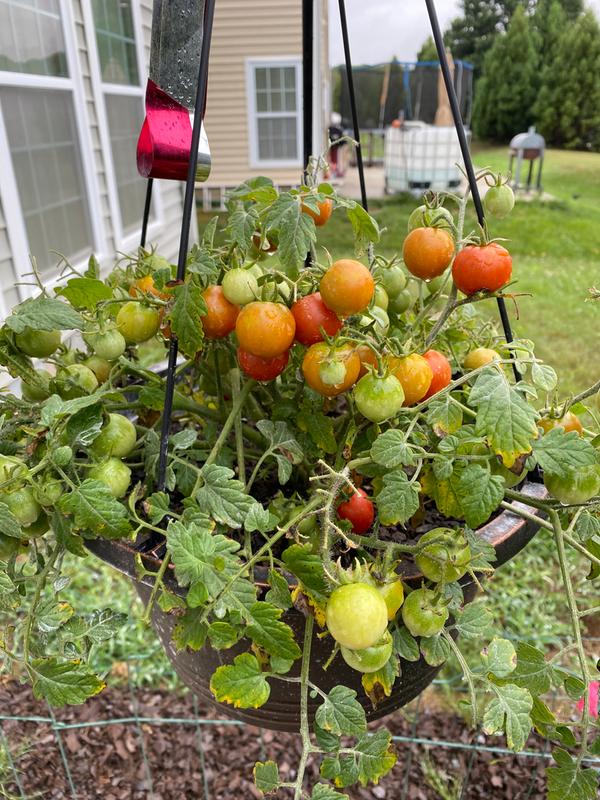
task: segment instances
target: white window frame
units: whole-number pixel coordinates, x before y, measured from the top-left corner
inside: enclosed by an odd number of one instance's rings
[[[90,248],[101,261],[107,257],[107,240],[100,201],[100,188],[95,168],[93,148],[90,135],[90,125],[86,107],[85,94],[78,57],[75,29],[69,0],[59,0],[62,27],[69,77],[57,77],[0,70],[0,85],[9,87],[68,92],[72,97],[77,139],[82,167],[84,188],[87,200],[91,235]],[[35,286],[24,285],[23,281],[32,282],[28,238],[3,115],[6,111],[0,105],[0,199],[5,219],[15,273],[19,284],[17,288],[20,299],[24,300],[36,293]],[[58,274],[46,283],[51,289],[59,280]],[[72,265],[77,269],[85,268],[87,257],[83,262]]]
[[[131,5],[138,72],[139,86],[107,82],[102,81],[101,67],[97,44],[95,23],[90,2],[82,2],[83,17],[93,94],[96,108],[100,140],[106,171],[108,197],[113,227],[113,233],[117,251],[128,252],[135,250],[139,246],[142,225],[143,205],[140,209],[140,226],[133,231],[125,232],[122,219],[116,174],[113,157],[106,104],[106,95],[115,95],[137,97],[144,103],[147,72],[144,56],[145,51],[140,9],[138,0],[132,0]],[[159,181],[154,181],[152,195],[152,214],[147,232],[147,242],[158,236],[164,223],[164,212]]]
[[[291,56],[283,57],[247,58],[245,62],[248,124],[249,152],[249,160],[251,168],[302,168],[303,149],[302,108],[302,61],[300,57]],[[295,87],[297,100],[295,112],[286,111],[278,112],[258,112],[256,108],[256,85],[255,76],[257,68],[271,68],[274,67],[295,67],[296,83]],[[296,117],[297,159],[263,159],[259,158],[258,133],[258,119],[264,116],[269,118],[278,117]]]

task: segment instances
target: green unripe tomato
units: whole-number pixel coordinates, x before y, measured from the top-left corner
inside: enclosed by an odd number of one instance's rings
[[[404,590],[402,582],[398,578],[377,586],[386,604],[389,621],[393,620],[396,616],[404,601]]]
[[[9,561],[12,556],[21,553],[26,552],[27,549],[22,540],[12,537],[10,537],[0,533],[0,560]]]
[[[395,297],[390,297],[390,301],[389,310],[397,314],[401,314],[406,312],[413,308],[419,297],[419,289],[416,281],[410,280],[407,285],[406,288]]]
[[[376,643],[372,646],[361,650],[352,650],[342,646],[341,653],[344,660],[350,667],[362,673],[372,673],[382,669],[389,660],[392,654],[393,642],[391,634],[386,630],[381,640]]]
[[[94,466],[89,472],[89,479],[97,480],[105,485],[113,496],[118,499],[123,497],[127,493],[131,480],[131,469],[119,459],[112,457]]]
[[[63,467],[67,465],[72,461],[73,455],[73,451],[71,447],[67,445],[57,447],[51,454],[52,461],[59,467]]]
[[[426,205],[422,205],[413,210],[408,221],[408,233],[417,228],[426,227],[435,227],[452,232],[454,223],[453,216],[449,210],[441,206],[434,209],[429,209]]]
[[[26,527],[34,523],[38,518],[42,509],[38,502],[36,501],[34,493],[31,487],[27,486],[10,492],[0,493],[0,502],[4,503],[23,527]]]
[[[42,401],[48,398],[51,392],[50,387],[50,382],[53,376],[48,370],[41,369],[36,371],[38,383],[28,383],[22,380],[21,383],[21,391],[23,399],[33,403]]]
[[[253,275],[258,281],[264,274],[262,267],[258,264],[254,264],[249,267],[246,271]]]
[[[497,218],[501,219],[509,215],[513,210],[515,203],[515,198],[513,190],[508,184],[505,183],[500,185],[489,188],[484,197],[484,204],[486,213]]]
[[[119,330],[114,329],[106,331],[86,333],[83,337],[86,343],[94,352],[96,356],[107,361],[112,361],[118,359],[124,352],[126,348],[126,342],[122,333]]]
[[[396,264],[382,270],[379,278],[379,282],[386,292],[390,300],[394,298],[406,288],[408,280],[407,275],[400,265]]]
[[[548,473],[544,473],[544,484],[550,493],[564,505],[574,505],[583,504],[600,494],[600,465],[595,464],[578,468],[569,472],[569,476],[566,478]]]
[[[446,283],[448,279],[448,272],[441,275],[426,282],[426,288],[430,296],[436,293],[441,290]]]
[[[402,607],[402,618],[405,625],[413,637],[430,637],[440,632],[445,624],[449,615],[447,607],[442,603],[433,590],[422,588],[413,591],[407,596]]]
[[[110,413],[108,421],[94,440],[90,448],[93,454],[98,457],[109,456],[114,456],[118,458],[123,458],[129,455],[135,447],[137,438],[136,428],[132,422],[126,417],[121,414],[115,413]]]
[[[50,530],[50,523],[47,514],[42,511],[39,515],[36,521],[27,527],[27,534],[28,538],[37,538],[42,536]]]
[[[405,395],[400,381],[392,375],[380,377],[372,373],[368,373],[363,376],[355,387],[353,396],[357,409],[364,417],[372,422],[380,423],[398,414],[404,403]]]
[[[463,534],[459,531],[448,528],[436,528],[424,534],[419,540],[419,546],[423,548],[415,558],[415,562],[425,577],[434,582],[449,582],[456,581],[465,574],[471,559],[471,553],[469,545]]]
[[[129,301],[122,306],[117,315],[116,320],[119,332],[122,334],[128,344],[140,344],[154,337],[158,331],[160,326],[160,315],[157,309],[144,305],[137,301]]]
[[[66,400],[72,399],[93,393],[98,387],[98,381],[93,371],[88,367],[83,364],[72,364],[60,371],[56,379],[61,397]]]
[[[28,469],[25,463],[19,458],[10,456],[0,455],[0,485],[10,480],[15,482],[11,486],[16,486],[19,480],[24,480],[28,475]]]
[[[374,305],[378,307],[386,312],[389,304],[389,296],[386,290],[381,283],[377,283],[375,287],[374,300]]]
[[[371,647],[381,639],[387,628],[388,621],[386,604],[378,590],[372,585],[364,583],[353,583],[337,587],[332,593],[326,606],[326,622],[328,630],[336,641],[341,645],[352,650],[360,650]]]
[[[112,367],[109,361],[96,355],[93,355],[84,360],[83,364],[93,371],[99,385],[105,383],[108,379]]]
[[[257,279],[250,270],[236,268],[225,273],[221,284],[224,296],[231,303],[242,306],[247,304],[257,299],[259,295],[259,288]]]
[[[375,322],[374,327],[377,332],[384,336],[386,335],[389,329],[390,323],[389,317],[386,311],[382,308],[374,305],[368,312],[359,318],[359,325],[362,327],[367,327],[373,325],[373,319]]]
[[[49,477],[35,487],[34,492],[36,499],[43,507],[51,507],[55,505],[63,494],[63,484],[57,479]]]
[[[57,350],[61,343],[61,331],[39,331],[28,328],[21,333],[15,335],[15,343],[20,351],[31,357],[44,358],[51,356]]]
[[[147,271],[151,273],[161,270],[165,270],[172,271],[171,263],[166,258],[155,253],[150,253],[143,259],[143,263]]]

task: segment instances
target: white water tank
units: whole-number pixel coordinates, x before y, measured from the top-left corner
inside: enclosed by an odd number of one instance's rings
[[[387,193],[409,192],[419,196],[428,190],[437,191],[456,190],[462,182],[462,175],[457,165],[463,163],[458,138],[454,127],[442,127],[429,125],[419,122],[405,122],[402,127],[388,127],[385,135],[384,158],[385,185]]]

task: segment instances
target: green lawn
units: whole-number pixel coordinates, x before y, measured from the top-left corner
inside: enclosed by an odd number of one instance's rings
[[[544,173],[544,187],[555,199],[547,201],[518,202],[513,214],[506,220],[492,222],[491,235],[508,239],[508,246],[514,257],[514,276],[518,282],[515,291],[533,295],[518,299],[518,312],[511,303],[511,315],[517,335],[533,339],[537,345],[539,355],[553,364],[560,372],[563,392],[576,391],[585,387],[600,374],[600,351],[596,342],[600,309],[593,302],[586,302],[589,287],[600,284],[600,154],[548,151]],[[372,202],[370,210],[386,230],[379,251],[388,254],[400,251],[406,231],[406,221],[415,202],[412,198],[399,197]],[[320,242],[336,256],[349,253],[351,233],[344,216],[338,212],[320,235]],[[475,148],[476,165],[507,171],[508,158],[505,148]]]

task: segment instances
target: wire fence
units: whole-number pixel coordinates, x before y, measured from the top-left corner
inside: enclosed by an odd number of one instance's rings
[[[292,776],[294,767],[294,747],[298,737],[258,729],[232,719],[225,719],[193,695],[170,690],[141,689],[136,680],[136,666],[131,665],[125,687],[116,695],[108,689],[104,707],[97,705],[81,716],[81,708],[57,712],[38,703],[39,713],[31,713],[32,703],[26,701],[24,713],[18,713],[18,705],[31,696],[25,687],[9,689],[0,716],[0,796],[12,800],[37,797],[94,798],[149,798],[155,800],[187,796],[207,800],[260,796],[252,783],[252,766],[255,760],[279,759],[284,752]],[[500,738],[471,731],[457,711],[463,688],[458,675],[434,681],[433,688],[383,722],[392,731],[399,764],[378,786],[359,790],[350,798],[369,798],[466,800],[491,796],[516,800],[545,797],[543,771],[551,759],[549,742],[532,735],[523,750],[515,755]],[[553,709],[569,704],[576,719],[575,702],[554,691],[548,702]],[[182,779],[177,755],[183,750],[188,780]],[[597,650],[600,638],[586,640],[592,650]],[[600,757],[586,763],[600,772]],[[317,779],[317,765],[313,766],[313,778]],[[161,712],[173,707],[173,715]]]

